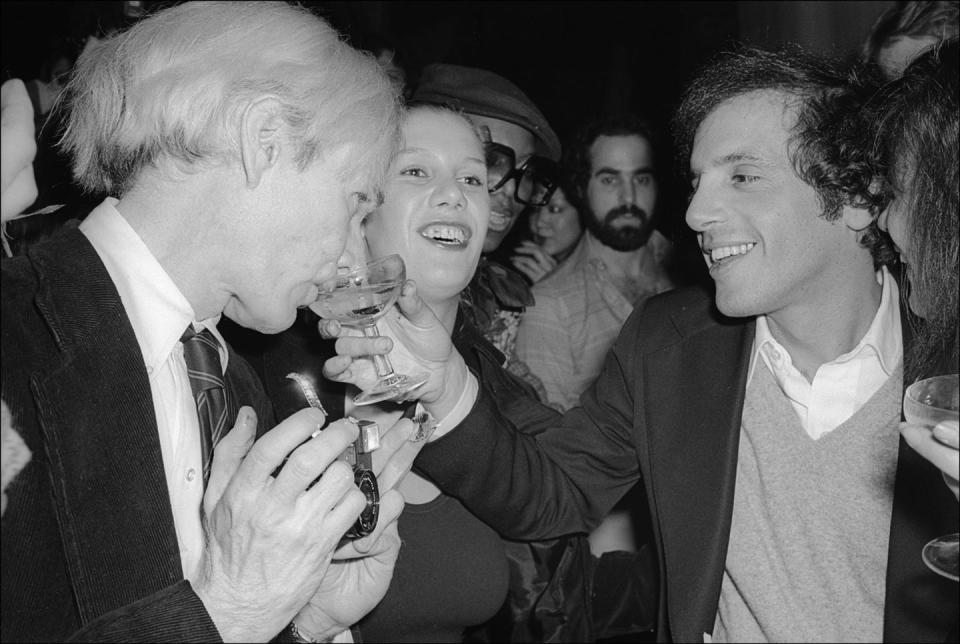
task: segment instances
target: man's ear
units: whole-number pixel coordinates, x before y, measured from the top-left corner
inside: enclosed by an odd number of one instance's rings
[[[875,219],[867,208],[857,207],[849,205],[844,205],[842,211],[842,218],[845,225],[850,229],[858,232],[867,228]]]
[[[244,109],[240,125],[240,144],[241,158],[247,187],[254,188],[258,185],[264,173],[277,164],[283,146],[282,135],[282,106],[275,97],[263,97],[252,102]]]

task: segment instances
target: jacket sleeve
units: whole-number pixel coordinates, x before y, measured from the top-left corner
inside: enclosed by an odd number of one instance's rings
[[[583,532],[537,541],[504,541],[510,572],[510,587],[506,605],[479,636],[490,641],[531,641],[554,642],[587,641],[653,630],[657,609],[657,568],[651,545],[645,545],[636,553],[619,552],[605,553],[600,559],[591,554],[586,536]],[[482,384],[495,396],[498,410],[505,418],[516,419],[517,431],[533,437],[560,417],[547,407],[530,408],[533,403],[514,383],[512,374],[498,368],[498,356],[494,349],[467,328],[460,327],[454,339],[471,368],[483,371]]]
[[[481,384],[478,398],[469,416],[455,429],[421,450],[416,467],[436,482],[442,490],[462,500],[476,515],[508,538],[521,540],[546,539],[592,530],[640,479],[639,459],[633,433],[634,413],[633,353],[630,341],[612,350],[597,381],[583,396],[583,406],[571,409],[563,415],[533,399],[516,397],[517,388],[504,378],[502,369],[479,350],[468,360],[468,351],[460,350]],[[624,334],[632,341],[634,333]]]
[[[138,641],[219,642],[223,640],[201,601],[188,582],[184,580],[143,599],[105,614],[90,622],[82,629],[70,637],[69,641],[82,642],[127,642]]]

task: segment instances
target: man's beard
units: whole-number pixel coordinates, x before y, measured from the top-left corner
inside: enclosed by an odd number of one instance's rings
[[[653,217],[643,209],[633,205],[622,205],[609,211],[602,222],[588,209],[585,219],[587,228],[602,244],[618,251],[632,251],[643,247],[647,242],[654,229]],[[614,226],[613,222],[619,217],[628,214],[637,218],[637,225],[630,224],[618,226]]]

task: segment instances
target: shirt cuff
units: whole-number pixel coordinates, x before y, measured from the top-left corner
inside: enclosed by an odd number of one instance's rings
[[[429,441],[432,442],[445,435],[462,422],[471,411],[477,399],[479,388],[477,379],[473,374],[468,372],[466,382],[463,390],[457,402],[448,414],[437,421]]]
[[[350,629],[346,629],[333,637],[330,641],[334,643],[353,643],[354,641],[351,630]]]

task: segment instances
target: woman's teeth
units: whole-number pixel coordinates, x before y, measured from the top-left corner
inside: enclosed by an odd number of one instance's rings
[[[421,235],[429,240],[443,244],[454,245],[465,245],[470,237],[469,231],[464,228],[459,226],[439,224],[432,224],[421,230]]]

